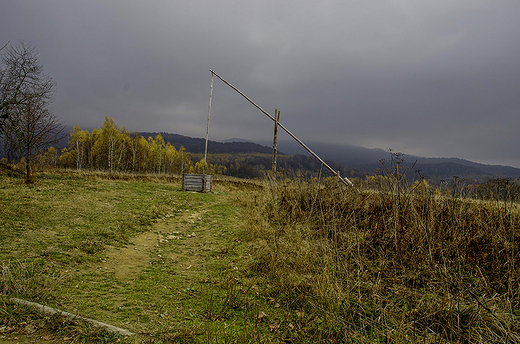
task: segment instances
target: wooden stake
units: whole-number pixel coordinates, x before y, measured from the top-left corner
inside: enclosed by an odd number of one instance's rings
[[[204,160],[203,171],[203,175],[205,172],[205,168],[207,164],[207,157],[208,137],[209,131],[210,117],[211,107],[212,95],[213,85],[214,73],[212,73],[210,87],[210,94],[208,111],[207,126],[206,136],[205,147]]]
[[[275,110],[275,120],[274,131],[273,148],[273,152],[272,169],[274,175],[276,172],[277,149],[277,141],[278,125],[280,117],[280,113],[281,112],[276,109]]]

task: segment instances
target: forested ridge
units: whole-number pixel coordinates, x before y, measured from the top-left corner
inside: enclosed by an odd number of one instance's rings
[[[208,142],[208,150],[211,154],[230,153],[262,153],[271,154],[273,149],[253,142],[221,142],[210,140]],[[176,149],[180,149],[180,147],[184,147],[188,151],[192,153],[203,153],[205,148],[205,139],[201,138],[194,138],[178,134],[159,132],[140,132],[139,135],[146,137],[156,137],[159,133],[166,142],[170,142]]]
[[[255,143],[245,142],[222,143],[213,141],[208,142],[208,163],[204,168],[204,140],[176,134],[160,133],[141,133],[131,132],[124,126],[120,126],[110,117],[106,117],[101,127],[88,131],[77,125],[73,127],[63,148],[52,146],[36,155],[34,163],[41,166],[57,167],[81,170],[99,170],[111,172],[179,174],[184,173],[197,173],[220,174],[246,178],[256,178],[264,176],[265,172],[271,170],[272,158],[272,149]],[[277,170],[291,177],[296,176],[307,178],[320,175],[329,176],[329,172],[321,168],[321,164],[312,157],[299,154],[292,156],[282,154],[278,154],[278,166]],[[365,172],[360,169],[350,168],[328,161],[332,167],[341,171],[342,175],[352,177],[365,177]],[[21,158],[11,155],[8,160],[17,160]]]
[[[168,174],[197,173],[219,174],[245,178],[259,178],[264,176],[267,171],[271,171],[272,157],[272,148],[251,142],[208,142],[208,164],[204,169],[204,139],[168,133],[131,132],[124,126],[118,126],[112,117],[106,117],[101,126],[90,131],[82,129],[78,124],[74,126],[65,141],[44,151],[39,151],[33,161],[35,165],[74,169],[99,170],[113,172],[142,173],[164,173]],[[479,170],[481,164],[465,165],[455,162],[442,160],[436,163],[435,159],[418,158],[419,162],[414,159],[402,163],[408,172],[408,177],[414,179],[426,178],[433,185],[438,185],[455,177],[478,183],[486,183],[489,179],[506,178],[500,174],[495,175]],[[313,157],[301,154],[287,155],[279,152],[277,159],[277,170],[290,178],[299,177],[306,179],[319,176],[331,176],[330,172],[326,169]],[[370,169],[363,166],[342,164],[325,158],[326,163],[346,178],[364,178],[368,175],[381,174],[384,168],[380,161],[372,164]],[[23,156],[4,151],[4,157],[11,161],[23,161]]]

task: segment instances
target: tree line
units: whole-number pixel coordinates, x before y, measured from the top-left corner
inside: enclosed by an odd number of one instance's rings
[[[71,132],[68,146],[59,152],[54,146],[59,145],[65,137],[64,127],[52,110],[51,104],[56,90],[56,84],[50,76],[44,72],[35,48],[23,42],[16,44],[7,43],[0,48],[0,140],[5,161],[21,161],[24,165],[27,183],[32,183],[32,169],[34,164],[68,168],[102,170],[117,172],[196,173],[215,173],[214,167],[201,161],[193,162],[190,156],[183,147],[177,149],[159,135],[145,138],[135,133],[130,133],[125,127],[118,127],[112,118],[106,116],[102,127],[89,132],[76,125]]]
[[[59,152],[51,146],[43,155],[41,160],[45,164],[52,166],[78,169],[101,170],[113,172],[181,174],[185,173],[216,173],[213,165],[204,166],[204,160],[193,162],[190,153],[183,147],[177,149],[169,142],[165,142],[161,134],[146,138],[136,133],[131,133],[123,126],[118,126],[112,117],[105,117],[102,127],[91,131],[81,129],[80,125],[75,125],[69,135],[68,145]]]
[[[81,170],[99,170],[111,172],[140,173],[160,173],[171,174],[196,173],[219,174],[243,178],[261,178],[271,169],[272,155],[263,153],[242,153],[208,154],[208,162],[205,167],[203,154],[189,152],[182,146],[176,149],[177,142],[166,142],[161,133],[155,133],[155,137],[150,136],[146,138],[139,133],[131,132],[124,126],[118,126],[114,119],[106,116],[102,126],[91,131],[83,130],[79,125],[75,125],[69,134],[67,145],[60,150],[52,146],[36,155],[34,159],[38,165],[56,168],[67,168]],[[312,157],[298,154],[294,156],[282,155],[278,157],[278,170],[290,178],[297,177],[306,180],[321,175],[325,177],[331,174],[327,171],[320,169],[320,164]],[[338,165],[342,175],[362,177],[365,172]]]
[[[80,125],[75,125],[69,134],[68,145],[59,151],[53,147],[37,155],[37,160],[40,164],[52,167],[70,168],[74,169],[101,170],[111,172],[150,173],[162,173],[171,174],[194,173],[220,174],[244,178],[261,178],[271,169],[272,155],[263,153],[244,153],[208,154],[208,162],[205,167],[203,154],[189,152],[181,145],[179,149],[175,148],[176,143],[166,142],[161,133],[156,133],[154,137],[150,136],[146,138],[138,133],[128,131],[125,126],[118,126],[112,117],[105,117],[102,127],[91,131],[81,129]],[[290,177],[297,177],[308,179],[317,176],[320,172],[320,164],[312,157],[298,154],[294,156],[283,155],[278,157],[279,165],[279,171]],[[364,177],[363,171],[359,170],[354,171],[342,166],[335,166],[342,170],[342,175]],[[329,176],[328,171],[322,171],[324,176]]]
[[[32,168],[34,164],[78,169],[103,170],[112,172],[165,173],[173,174],[194,173],[222,174],[244,178],[262,177],[271,165],[270,149],[250,142],[242,143],[225,143],[211,142],[213,153],[236,152],[232,154],[210,154],[206,165],[198,154],[190,154],[178,141],[182,139],[193,148],[193,153],[201,150],[203,139],[193,139],[174,134],[165,134],[167,141],[160,133],[146,138],[138,133],[130,133],[124,126],[119,127],[112,118],[106,116],[101,128],[89,132],[76,125],[70,133],[68,146],[58,151],[54,146],[59,145],[65,137],[64,128],[52,110],[51,104],[56,90],[56,85],[52,78],[44,72],[35,48],[23,42],[16,44],[7,43],[0,48],[0,141],[6,160],[15,160],[23,162],[26,175],[26,182],[32,182]],[[495,178],[481,184],[471,183],[465,179],[454,178],[450,188],[444,180],[439,181],[441,188],[452,189],[452,193],[459,195],[470,194],[474,197],[486,199],[507,200],[520,198],[518,180]],[[279,156],[279,170],[289,177],[306,179],[329,175],[316,160],[307,156],[298,155],[294,156]],[[333,169],[350,178],[363,178],[368,174],[362,169],[327,162]],[[456,164],[449,164],[450,170],[442,173],[456,174]],[[176,140],[172,145],[169,139]]]

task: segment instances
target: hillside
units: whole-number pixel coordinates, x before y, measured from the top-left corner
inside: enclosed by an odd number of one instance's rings
[[[404,154],[405,166],[410,168],[409,177],[418,177],[418,171],[434,182],[449,179],[453,176],[481,181],[496,177],[516,179],[520,178],[520,169],[508,166],[494,165],[489,165],[470,161],[458,158],[430,158],[413,156]],[[341,165],[348,165],[362,170],[369,174],[373,173],[378,169],[382,169],[381,160],[390,160],[390,154],[386,151],[382,149],[371,149],[363,147],[350,145],[339,145],[309,142],[308,146],[323,159],[331,160]],[[279,148],[288,154],[308,154],[297,142],[291,141],[283,140],[278,142]]]
[[[409,169],[407,174],[409,178],[417,179],[422,176],[436,184],[443,180],[450,180],[455,176],[478,182],[485,182],[492,178],[507,178],[515,180],[520,179],[520,169],[508,166],[482,164],[454,157],[448,158],[430,158],[413,156],[404,154],[404,167]],[[257,143],[240,138],[233,138],[221,142],[210,140],[208,144],[208,162],[225,167],[225,174],[235,176],[252,178],[261,176],[263,171],[271,169],[272,142],[265,141]],[[340,170],[342,176],[351,177],[363,177],[370,174],[379,173],[385,168],[382,162],[388,167],[391,154],[383,149],[372,149],[351,145],[342,145],[313,142],[305,143],[335,170]],[[278,169],[285,171],[288,175],[315,176],[320,173],[321,164],[294,140],[278,140]],[[200,160],[205,147],[205,139],[192,137],[171,133],[160,133],[165,141],[171,143],[177,150],[182,146],[191,154],[194,162]],[[159,132],[141,132],[137,134],[146,138],[158,136]],[[68,137],[65,137],[60,145],[55,148],[59,151],[68,146]],[[0,147],[0,158],[5,156]],[[323,171],[324,175],[328,175],[328,171]]]
[[[480,182],[484,182],[491,178],[507,178],[516,179],[520,178],[520,169],[508,166],[482,164],[458,158],[428,158],[403,154],[405,161],[404,166],[410,169],[408,174],[409,178],[419,178],[421,174],[434,183],[450,179],[454,176]],[[340,169],[343,176],[354,177],[361,177],[367,174],[378,173],[383,167],[381,163],[384,159],[387,164],[391,157],[389,152],[382,149],[372,149],[351,145],[340,145],[312,142],[307,142],[309,147],[335,169]],[[308,175],[319,171],[319,166],[305,149],[294,140],[278,140],[278,149],[280,156],[289,155],[280,159],[279,166],[289,172],[294,173],[299,172]],[[208,141],[208,153],[213,154],[219,154],[226,153],[231,154],[250,153],[272,154],[271,142],[264,141],[256,143],[242,139],[229,139],[224,142]],[[190,153],[203,153],[205,140],[201,138],[194,138],[177,134],[161,133],[165,141],[169,142],[177,148],[184,146]],[[268,157],[250,157],[240,162],[255,169],[269,169]],[[139,134],[146,137],[158,134],[144,132]]]
[[[208,143],[208,150],[211,154],[232,153],[272,153],[272,148],[267,147],[253,142],[239,142],[235,141],[231,142],[220,142],[209,140]],[[203,153],[205,148],[205,139],[201,138],[194,138],[178,134],[166,133],[160,132],[165,142],[170,142],[178,150],[183,145],[189,153]],[[140,132],[138,134],[146,138],[150,137],[154,137],[159,133],[155,132]]]

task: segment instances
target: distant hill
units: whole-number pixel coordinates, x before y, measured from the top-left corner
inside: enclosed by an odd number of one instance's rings
[[[520,169],[508,166],[482,164],[458,158],[427,158],[403,154],[405,161],[404,166],[409,168],[408,177],[413,178],[419,178],[420,173],[433,182],[437,183],[441,180],[448,180],[454,176],[484,182],[491,178],[507,178],[516,179],[520,178]],[[386,166],[390,166],[391,154],[383,149],[372,149],[351,145],[341,145],[311,142],[307,142],[308,147],[335,168],[350,169],[355,170],[355,175],[359,176],[362,170],[365,174],[373,174],[383,169],[382,160],[386,160]],[[272,142],[262,142],[256,143],[242,139],[233,138],[222,142],[208,141],[208,153],[272,153]],[[177,148],[184,146],[190,153],[203,153],[205,140],[201,138],[193,138],[177,134],[161,133],[165,141],[169,142]],[[278,149],[281,154],[293,155],[302,154],[308,156],[310,155],[298,142],[290,140],[278,140]],[[145,137],[151,136],[155,137],[158,133],[138,133]]]
[[[208,143],[208,153],[216,154],[225,153],[272,153],[272,148],[267,147],[250,141],[242,142],[220,142],[209,140]],[[178,149],[182,146],[189,152],[194,153],[203,153],[205,149],[205,139],[201,138],[194,138],[177,134],[166,133],[160,132],[165,142],[169,142]],[[158,132],[141,132],[137,133],[145,138],[157,136]]]
[[[253,143],[255,142],[246,139],[236,138],[229,138],[231,139],[227,139],[220,141],[224,143],[243,142],[248,142]]]
[[[431,164],[433,166],[437,165],[448,166],[461,165],[465,167],[466,175],[470,171],[474,171],[487,176],[496,177],[505,177],[509,178],[516,179],[520,178],[520,169],[508,166],[483,164],[470,161],[458,158],[418,158],[418,164],[428,168]]]
[[[458,158],[427,158],[404,154],[405,166],[410,168],[409,177],[414,177],[414,174],[419,175],[414,171],[419,171],[429,179],[435,182],[452,178],[453,176],[457,176],[461,178],[474,179],[478,181],[485,181],[494,177],[516,179],[520,178],[520,169],[508,166],[482,164]],[[335,161],[337,164],[352,166],[363,170],[370,174],[383,167],[379,162],[383,159],[387,161],[387,167],[391,157],[390,153],[382,149],[371,149],[363,147],[351,145],[342,145],[308,142],[307,145],[317,154],[324,159]],[[309,154],[301,145],[294,141],[283,140],[278,142],[278,148],[289,154]]]
[[[454,176],[480,182],[484,182],[491,178],[509,178],[518,180],[520,176],[520,169],[508,166],[482,164],[458,158],[433,158],[419,157],[406,154],[402,156],[405,160],[404,167],[409,167],[408,178],[418,178],[421,174],[434,183],[450,179]],[[390,165],[389,161],[391,157],[390,153],[382,149],[372,149],[351,145],[341,145],[312,142],[305,143],[335,170],[341,170],[342,176],[353,177],[363,177],[364,175],[378,173],[384,168],[380,161],[386,161],[386,166]],[[300,144],[292,140],[278,140],[278,149],[280,157],[278,166],[287,171],[303,173],[314,173],[320,169],[320,165]],[[208,153],[213,154],[227,153],[232,154],[272,154],[272,142],[261,142],[257,143],[244,139],[232,138],[220,142],[209,140],[208,145]],[[170,143],[178,149],[183,145],[190,153],[204,153],[205,139],[169,133],[161,133],[164,140]],[[240,162],[255,170],[270,169],[270,157],[250,157]],[[157,136],[158,132],[142,132],[138,134],[146,138]],[[67,145],[68,136],[56,147],[60,150]],[[0,146],[0,158],[4,156]]]

